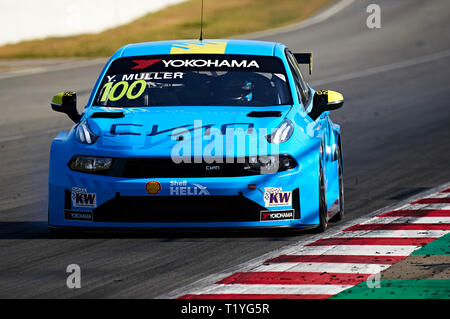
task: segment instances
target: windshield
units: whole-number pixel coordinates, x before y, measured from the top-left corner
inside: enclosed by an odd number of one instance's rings
[[[115,60],[111,65],[106,73],[98,90],[94,104],[100,106],[123,107],[170,106],[265,106],[288,105],[292,104],[291,97],[283,64],[279,58],[263,56],[225,55],[190,55],[168,55],[128,57]]]

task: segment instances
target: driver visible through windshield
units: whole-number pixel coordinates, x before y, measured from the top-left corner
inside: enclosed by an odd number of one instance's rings
[[[101,83],[95,98],[94,105],[116,107],[180,106],[266,106],[291,105],[292,101],[284,67],[281,59],[275,57],[261,56],[231,55],[190,55],[161,55],[130,57],[120,58],[112,62]]]

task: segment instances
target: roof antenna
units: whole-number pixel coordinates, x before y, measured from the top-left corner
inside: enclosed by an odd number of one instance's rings
[[[203,39],[202,29],[203,25],[203,0],[201,2],[201,27],[200,36],[199,40],[202,41]]]

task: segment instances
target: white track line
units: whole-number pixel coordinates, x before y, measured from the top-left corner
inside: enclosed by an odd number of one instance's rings
[[[272,36],[289,32],[300,30],[325,21],[331,17],[347,7],[355,1],[353,0],[342,0],[325,10],[314,16],[303,21],[302,22],[287,26],[273,29],[245,34],[236,38],[243,39],[258,39],[264,37]]]
[[[100,58],[98,59],[92,59],[80,61],[71,62],[48,66],[35,67],[33,68],[15,71],[4,72],[0,73],[0,80],[7,79],[24,76],[28,76],[42,73],[74,69],[89,66],[100,66],[105,64],[108,58]]]
[[[391,237],[396,238],[438,238],[449,233],[450,230],[373,230],[369,231],[352,231],[344,232],[338,237],[343,238],[355,237],[362,238],[374,238],[372,237],[381,238],[387,238]]]
[[[403,68],[414,66],[421,64],[430,62],[444,58],[450,57],[450,50],[443,51],[428,55],[414,58],[407,60],[390,64],[375,67],[363,70],[341,75],[318,80],[311,81],[311,86],[316,86],[343,81],[346,81],[370,76]]]
[[[423,198],[450,198],[450,192],[446,193],[442,192],[443,193],[439,192],[441,193],[431,194]]]
[[[431,210],[450,210],[450,204],[446,203],[437,203],[435,204],[410,204],[406,206],[403,208],[401,209],[410,210],[428,209]]]
[[[409,216],[407,217],[379,217],[375,220],[372,220],[373,223],[381,224],[398,223],[407,223],[412,224],[416,223],[433,224],[446,223],[450,223],[450,217],[413,217]]]
[[[336,294],[344,290],[352,287],[352,285],[292,285],[270,284],[271,285],[253,284],[249,285],[245,284],[218,284],[207,287],[207,289],[194,290],[189,294],[332,294]]]
[[[278,263],[264,264],[251,271],[256,272],[286,272],[284,271],[293,272],[310,272],[343,273],[348,273],[371,274],[377,273],[382,271],[390,266],[390,264],[365,264],[343,263],[338,263],[306,262],[301,262],[297,263]]]
[[[407,256],[420,247],[416,246],[402,245],[403,246],[385,245],[335,245],[333,246],[307,246],[299,247],[298,251],[292,251],[291,254],[306,255],[359,255],[382,256]]]

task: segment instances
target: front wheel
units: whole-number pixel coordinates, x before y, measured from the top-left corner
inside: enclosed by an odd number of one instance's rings
[[[336,215],[332,217],[331,221],[333,222],[342,220],[344,216],[344,193],[343,174],[343,170],[341,152],[339,147],[337,148],[338,164],[338,168],[339,188],[339,211]]]
[[[327,208],[325,190],[325,186],[322,167],[321,163],[319,163],[319,226],[314,230],[318,233],[324,232],[327,228],[328,224],[327,213]]]

